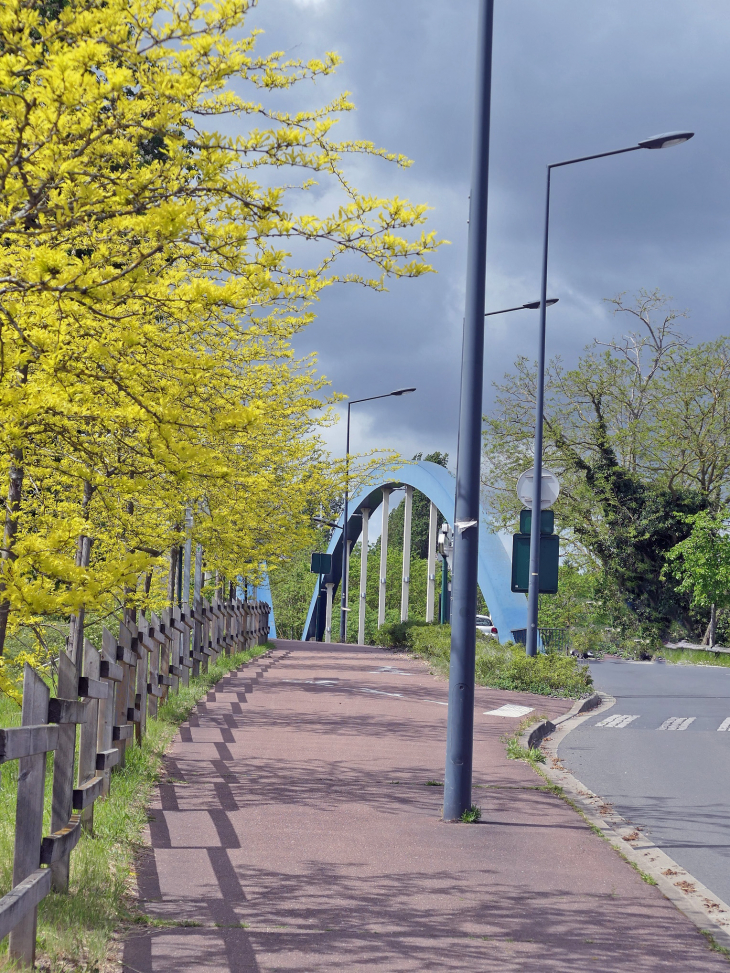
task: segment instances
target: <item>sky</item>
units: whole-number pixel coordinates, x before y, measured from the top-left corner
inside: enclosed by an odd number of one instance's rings
[[[548,313],[548,357],[558,355],[570,365],[592,339],[607,340],[623,329],[603,299],[657,288],[690,314],[683,326],[696,342],[730,333],[730,200],[728,168],[730,157],[730,7],[725,0],[550,0],[496,0],[495,15],[486,304],[490,311],[538,299],[546,163],[623,147],[668,130],[696,131],[693,141],[665,151],[643,151],[568,167],[554,173],[551,212],[549,294],[560,300]],[[352,169],[356,186],[384,195],[397,195],[432,206],[427,226],[449,241],[434,258],[435,275],[392,282],[385,294],[342,285],[327,289],[315,309],[318,319],[294,341],[298,353],[317,352],[320,368],[338,392],[357,398],[415,385],[416,394],[353,407],[352,452],[391,447],[406,456],[438,450],[449,453],[451,469],[455,467],[474,93],[478,0],[260,0],[247,25],[263,28],[260,50],[281,50],[305,60],[334,50],[345,59],[335,75],[307,91],[309,104],[323,102],[341,90],[349,91],[358,109],[341,122],[339,137],[362,138],[411,157],[414,166],[404,170],[373,159],[358,159]],[[534,357],[539,312],[525,311],[487,319],[483,410],[492,408],[494,388],[519,353]],[[325,432],[331,451],[344,454],[344,422]]]

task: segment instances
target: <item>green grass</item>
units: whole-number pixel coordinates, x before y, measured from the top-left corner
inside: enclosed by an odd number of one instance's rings
[[[526,656],[524,647],[509,643],[501,644],[495,639],[478,634],[476,652],[476,680],[479,685],[551,696],[578,698],[589,694],[593,687],[589,669],[574,657],[555,653],[541,654],[531,658]],[[383,627],[378,631],[385,645],[405,648],[427,660],[438,670],[446,675],[449,666],[451,630],[449,625],[427,625],[423,623],[400,623]]]
[[[719,944],[709,930],[700,929],[700,933],[704,936],[707,941],[708,945],[711,950],[724,956],[728,959],[730,959],[730,949]]]
[[[506,750],[507,755],[510,759],[525,760],[534,765],[538,763],[542,764],[546,762],[546,757],[539,749],[533,748],[526,748],[521,746],[517,738],[511,737],[507,742]]]
[[[730,667],[730,654],[707,651],[662,649],[658,654],[665,659],[668,663],[677,664],[688,664],[710,666]]]
[[[460,819],[462,823],[477,823],[481,818],[481,809],[472,803],[471,807],[463,812]]]
[[[264,653],[271,646],[260,646],[228,657],[220,657],[209,669],[170,697],[160,708],[158,717],[147,721],[147,734],[141,747],[134,747],[127,751],[125,767],[112,775],[111,793],[107,799],[95,804],[93,837],[84,833],[72,854],[70,890],[67,895],[51,893],[39,906],[38,936],[39,965],[49,973],[95,973],[103,966],[114,931],[127,922],[146,921],[135,911],[132,899],[135,855],[141,846],[151,792],[161,775],[163,757],[180,723],[184,721],[198,700],[229,671]],[[0,896],[11,888],[18,761],[3,766],[0,793]],[[15,704],[3,697],[0,701],[0,726],[19,725],[21,712]],[[49,831],[52,762],[49,758],[46,782],[44,833]],[[0,967],[8,955],[6,938],[0,946]]]

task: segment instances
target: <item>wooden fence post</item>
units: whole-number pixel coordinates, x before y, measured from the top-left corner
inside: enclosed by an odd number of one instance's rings
[[[71,817],[73,800],[76,727],[75,722],[63,722],[59,727],[58,745],[54,757],[51,823],[51,832],[57,832],[66,827]],[[74,701],[78,699],[78,676],[76,667],[65,651],[61,651],[59,658],[57,687],[59,700],[69,700]],[[51,864],[52,878],[52,886],[56,892],[67,892],[69,883],[70,856],[68,854]]]
[[[134,726],[129,722],[128,713],[130,706],[130,698],[133,704],[136,681],[136,667],[138,659],[136,652],[132,647],[132,635],[130,631],[124,624],[120,624],[119,640],[116,646],[116,662],[122,666],[122,681],[118,683],[115,695],[115,721],[113,731],[113,745],[119,752],[119,766],[124,767],[126,750],[134,735]]]
[[[40,867],[46,764],[46,752],[20,757],[17,798],[13,871],[13,888],[17,886]],[[22,726],[47,724],[50,692],[42,679],[26,663],[24,671],[24,682],[22,712]],[[37,910],[36,905],[15,926],[10,933],[9,952],[11,958],[31,967],[35,961]]]
[[[98,724],[99,700],[108,698],[109,685],[100,681],[101,659],[100,654],[89,641],[85,639],[83,648],[84,654],[84,675],[79,681],[79,695],[87,699],[87,722],[81,725],[79,749],[78,774],[78,784],[80,788],[96,776],[96,764],[98,740]],[[81,811],[81,823],[86,831],[93,832],[93,802]]]
[[[183,685],[189,686],[190,670],[193,665],[193,661],[191,655],[191,632],[194,626],[194,622],[192,618],[189,604],[186,602],[182,604],[181,621],[186,629],[186,634],[182,637],[180,663],[182,670],[181,678]]]
[[[102,767],[97,762],[97,769],[101,770],[103,780],[102,791],[103,796],[109,794],[112,766],[118,762],[121,756],[119,747],[114,744],[115,693],[123,679],[123,668],[116,662],[116,641],[105,627],[102,632],[101,679],[108,684],[108,696],[99,702],[97,737],[97,754],[101,759]]]

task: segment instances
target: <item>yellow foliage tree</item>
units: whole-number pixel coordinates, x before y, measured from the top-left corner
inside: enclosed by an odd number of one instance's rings
[[[66,5],[8,0],[0,8],[0,469],[7,497],[0,583],[0,655],[8,633],[46,617],[117,604],[183,535],[186,508],[196,509],[192,540],[205,544],[209,566],[232,578],[247,564],[250,575],[305,542],[313,505],[339,487],[343,470],[327,458],[316,427],[332,419],[313,360],[296,360],[290,338],[311,320],[311,304],[325,287],[340,280],[382,289],[386,278],[427,273],[436,237],[421,230],[427,207],[358,193],[346,176],[347,157],[367,153],[406,167],[410,162],[364,142],[336,142],[331,133],[338,116],[354,107],[345,95],[324,106],[290,115],[273,107],[277,92],[334,72],[339,60],[334,53],[308,63],[255,52],[257,32],[243,32],[253,0],[74,0]],[[342,197],[333,212],[305,213],[307,196],[320,179],[330,180]],[[365,259],[365,272],[339,272],[337,259],[348,254]],[[215,130],[222,116],[235,135]],[[294,252],[316,258],[295,261]]]

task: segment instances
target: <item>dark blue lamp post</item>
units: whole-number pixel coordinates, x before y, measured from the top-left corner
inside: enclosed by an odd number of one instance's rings
[[[348,401],[347,412],[346,439],[346,468],[343,519],[342,552],[341,605],[340,622],[340,643],[347,643],[347,612],[349,556],[348,539],[349,470],[350,432],[351,405],[389,397],[398,397],[415,392],[416,387],[409,387],[378,395]]]
[[[631,152],[642,149],[663,149],[684,143],[693,137],[693,132],[671,132],[651,138],[629,147],[571,159],[547,166],[547,179],[542,270],[541,309],[538,354],[533,480],[533,509],[539,509],[542,490],[542,469],[546,323],[548,255],[551,173],[553,169],[585,161]],[[537,654],[538,630],[540,539],[541,517],[533,515],[531,523],[528,606],[526,649],[527,655],[533,656]]]

